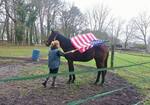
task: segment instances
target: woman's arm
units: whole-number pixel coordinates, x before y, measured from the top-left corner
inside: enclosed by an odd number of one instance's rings
[[[65,54],[61,51],[59,50],[57,53],[58,56],[64,56]]]

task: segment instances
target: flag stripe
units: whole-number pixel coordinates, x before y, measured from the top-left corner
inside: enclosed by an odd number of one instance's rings
[[[90,41],[86,35],[84,33],[83,35],[83,39],[86,40],[84,41],[89,43]]]
[[[92,38],[95,40],[99,40],[91,33],[90,33]]]
[[[73,45],[75,46],[73,47],[76,47],[78,49],[81,47],[76,43],[75,38],[72,38],[71,40]]]
[[[90,44],[86,42],[85,41],[82,36],[79,36],[79,40],[86,46],[89,46]]]
[[[93,39],[90,34],[87,34],[87,37],[90,41],[90,43]]]
[[[78,36],[76,36],[75,39],[79,46],[81,47],[85,47],[87,46],[82,43],[80,42],[82,41],[80,41]]]

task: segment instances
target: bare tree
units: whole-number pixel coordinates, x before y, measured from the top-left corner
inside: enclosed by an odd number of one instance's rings
[[[61,22],[62,28],[65,35],[68,35],[69,38],[69,35],[74,34],[80,33],[80,32],[84,30],[84,27],[86,27],[85,24],[86,23],[85,20],[84,16],[81,12],[76,6],[72,6],[69,10],[66,10],[62,11],[61,20],[60,18]]]
[[[46,6],[45,6],[47,2],[46,0],[33,0],[33,1],[37,7],[38,9],[38,16],[40,25],[40,29],[41,39],[44,39],[45,36],[43,35],[45,35],[44,30],[44,21],[46,14],[45,16],[46,10]]]
[[[102,3],[99,7],[99,5],[94,7],[92,11],[88,11],[87,13],[88,21],[90,28],[90,29],[95,30],[99,30],[101,32],[106,32],[107,29],[110,23],[111,19],[112,18],[108,16],[110,16],[110,9],[106,6],[103,4]]]
[[[4,14],[6,17],[7,22],[10,26],[9,21],[10,18],[11,20],[10,19],[11,26],[14,26],[12,27],[11,28],[11,34],[9,38],[13,40],[11,41],[16,43],[16,29],[17,25],[16,12],[16,8],[17,0],[4,0],[5,2],[5,10],[6,14]],[[9,26],[7,24],[7,32],[9,30]]]
[[[10,37],[9,26],[9,22],[10,20],[8,15],[6,15],[6,20],[5,18],[6,22],[5,25],[6,23],[6,29],[7,41],[9,42],[10,41]],[[9,5],[7,0],[5,0],[5,10],[8,11],[9,11]]]
[[[128,44],[129,41],[133,40],[135,33],[135,29],[134,25],[132,21],[130,21],[126,24],[124,34],[125,36],[124,47],[127,48]]]
[[[5,25],[6,21],[3,25],[0,25],[1,26],[0,29],[0,33],[1,39],[3,42],[4,38],[4,35],[6,24]]]
[[[4,0],[0,0],[0,6],[2,6]]]
[[[148,42],[148,52],[150,52],[150,37],[149,35]]]
[[[55,26],[55,27],[57,26],[57,22],[58,22],[57,18],[60,12],[62,4],[61,0],[32,0],[38,9],[38,14],[37,23],[39,23],[40,30],[41,40],[44,40],[46,36],[48,36],[50,32],[51,28],[51,26]]]
[[[4,22],[2,18],[3,18],[3,13],[4,15],[3,11],[4,13],[4,0],[0,0],[0,23],[4,23]]]
[[[6,11],[6,15],[8,15],[11,20],[15,23],[16,21],[16,8],[17,0],[4,0],[5,2],[6,5],[7,3],[7,8],[11,8],[9,9],[5,9]],[[9,1],[9,6],[8,4]]]
[[[150,32],[150,15],[149,15],[145,12],[144,12],[140,14],[135,18],[133,19],[135,20],[133,20],[137,30],[137,33],[136,38],[138,38],[138,39],[143,41],[145,45],[145,49],[146,53],[148,50],[147,43],[148,45],[147,41],[148,35],[149,30]]]
[[[112,45],[113,43],[115,47],[118,42],[118,38],[123,32],[122,28],[124,23],[124,21],[120,19],[113,18],[111,22],[110,23],[109,28],[108,26],[108,31],[107,31],[111,37],[111,40],[110,38]]]
[[[3,42],[4,37],[4,33],[6,24],[5,23],[5,18],[4,20],[5,16],[3,15],[4,13],[4,1],[2,0],[0,0],[0,38]]]
[[[47,24],[47,37],[49,35],[51,28],[56,28],[58,23],[57,24],[58,20],[57,17],[59,16],[61,12],[61,8],[62,8],[64,4],[59,0],[47,0],[46,7],[46,12],[47,10],[46,14],[47,22],[46,20]]]

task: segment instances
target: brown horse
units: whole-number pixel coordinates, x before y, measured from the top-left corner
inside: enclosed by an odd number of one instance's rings
[[[82,62],[88,61],[94,59],[95,59],[96,64],[97,68],[107,68],[107,61],[109,53],[108,47],[104,44],[98,46],[96,46],[89,49],[83,53],[81,53],[78,51],[77,51],[70,53],[65,54],[65,58],[66,58],[68,62],[69,72],[74,72],[74,68],[73,61],[84,61]],[[60,45],[64,52],[66,52],[70,51],[75,50],[75,49],[71,43],[71,40],[65,37],[58,32],[56,31],[52,31],[51,34],[48,39],[46,43],[46,46],[49,46],[53,40],[58,40],[60,43]],[[96,85],[99,81],[100,75],[102,72],[102,79],[101,84],[102,86],[105,80],[105,76],[107,71],[106,70],[104,71],[98,71],[97,78],[95,82]],[[75,74],[70,74],[69,77],[68,83],[74,83],[75,78]]]

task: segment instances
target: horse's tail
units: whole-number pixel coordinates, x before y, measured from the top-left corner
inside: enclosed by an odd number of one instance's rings
[[[105,62],[104,66],[105,64],[105,68],[107,68],[107,63],[109,55],[109,52],[107,52],[106,58],[104,64]]]

